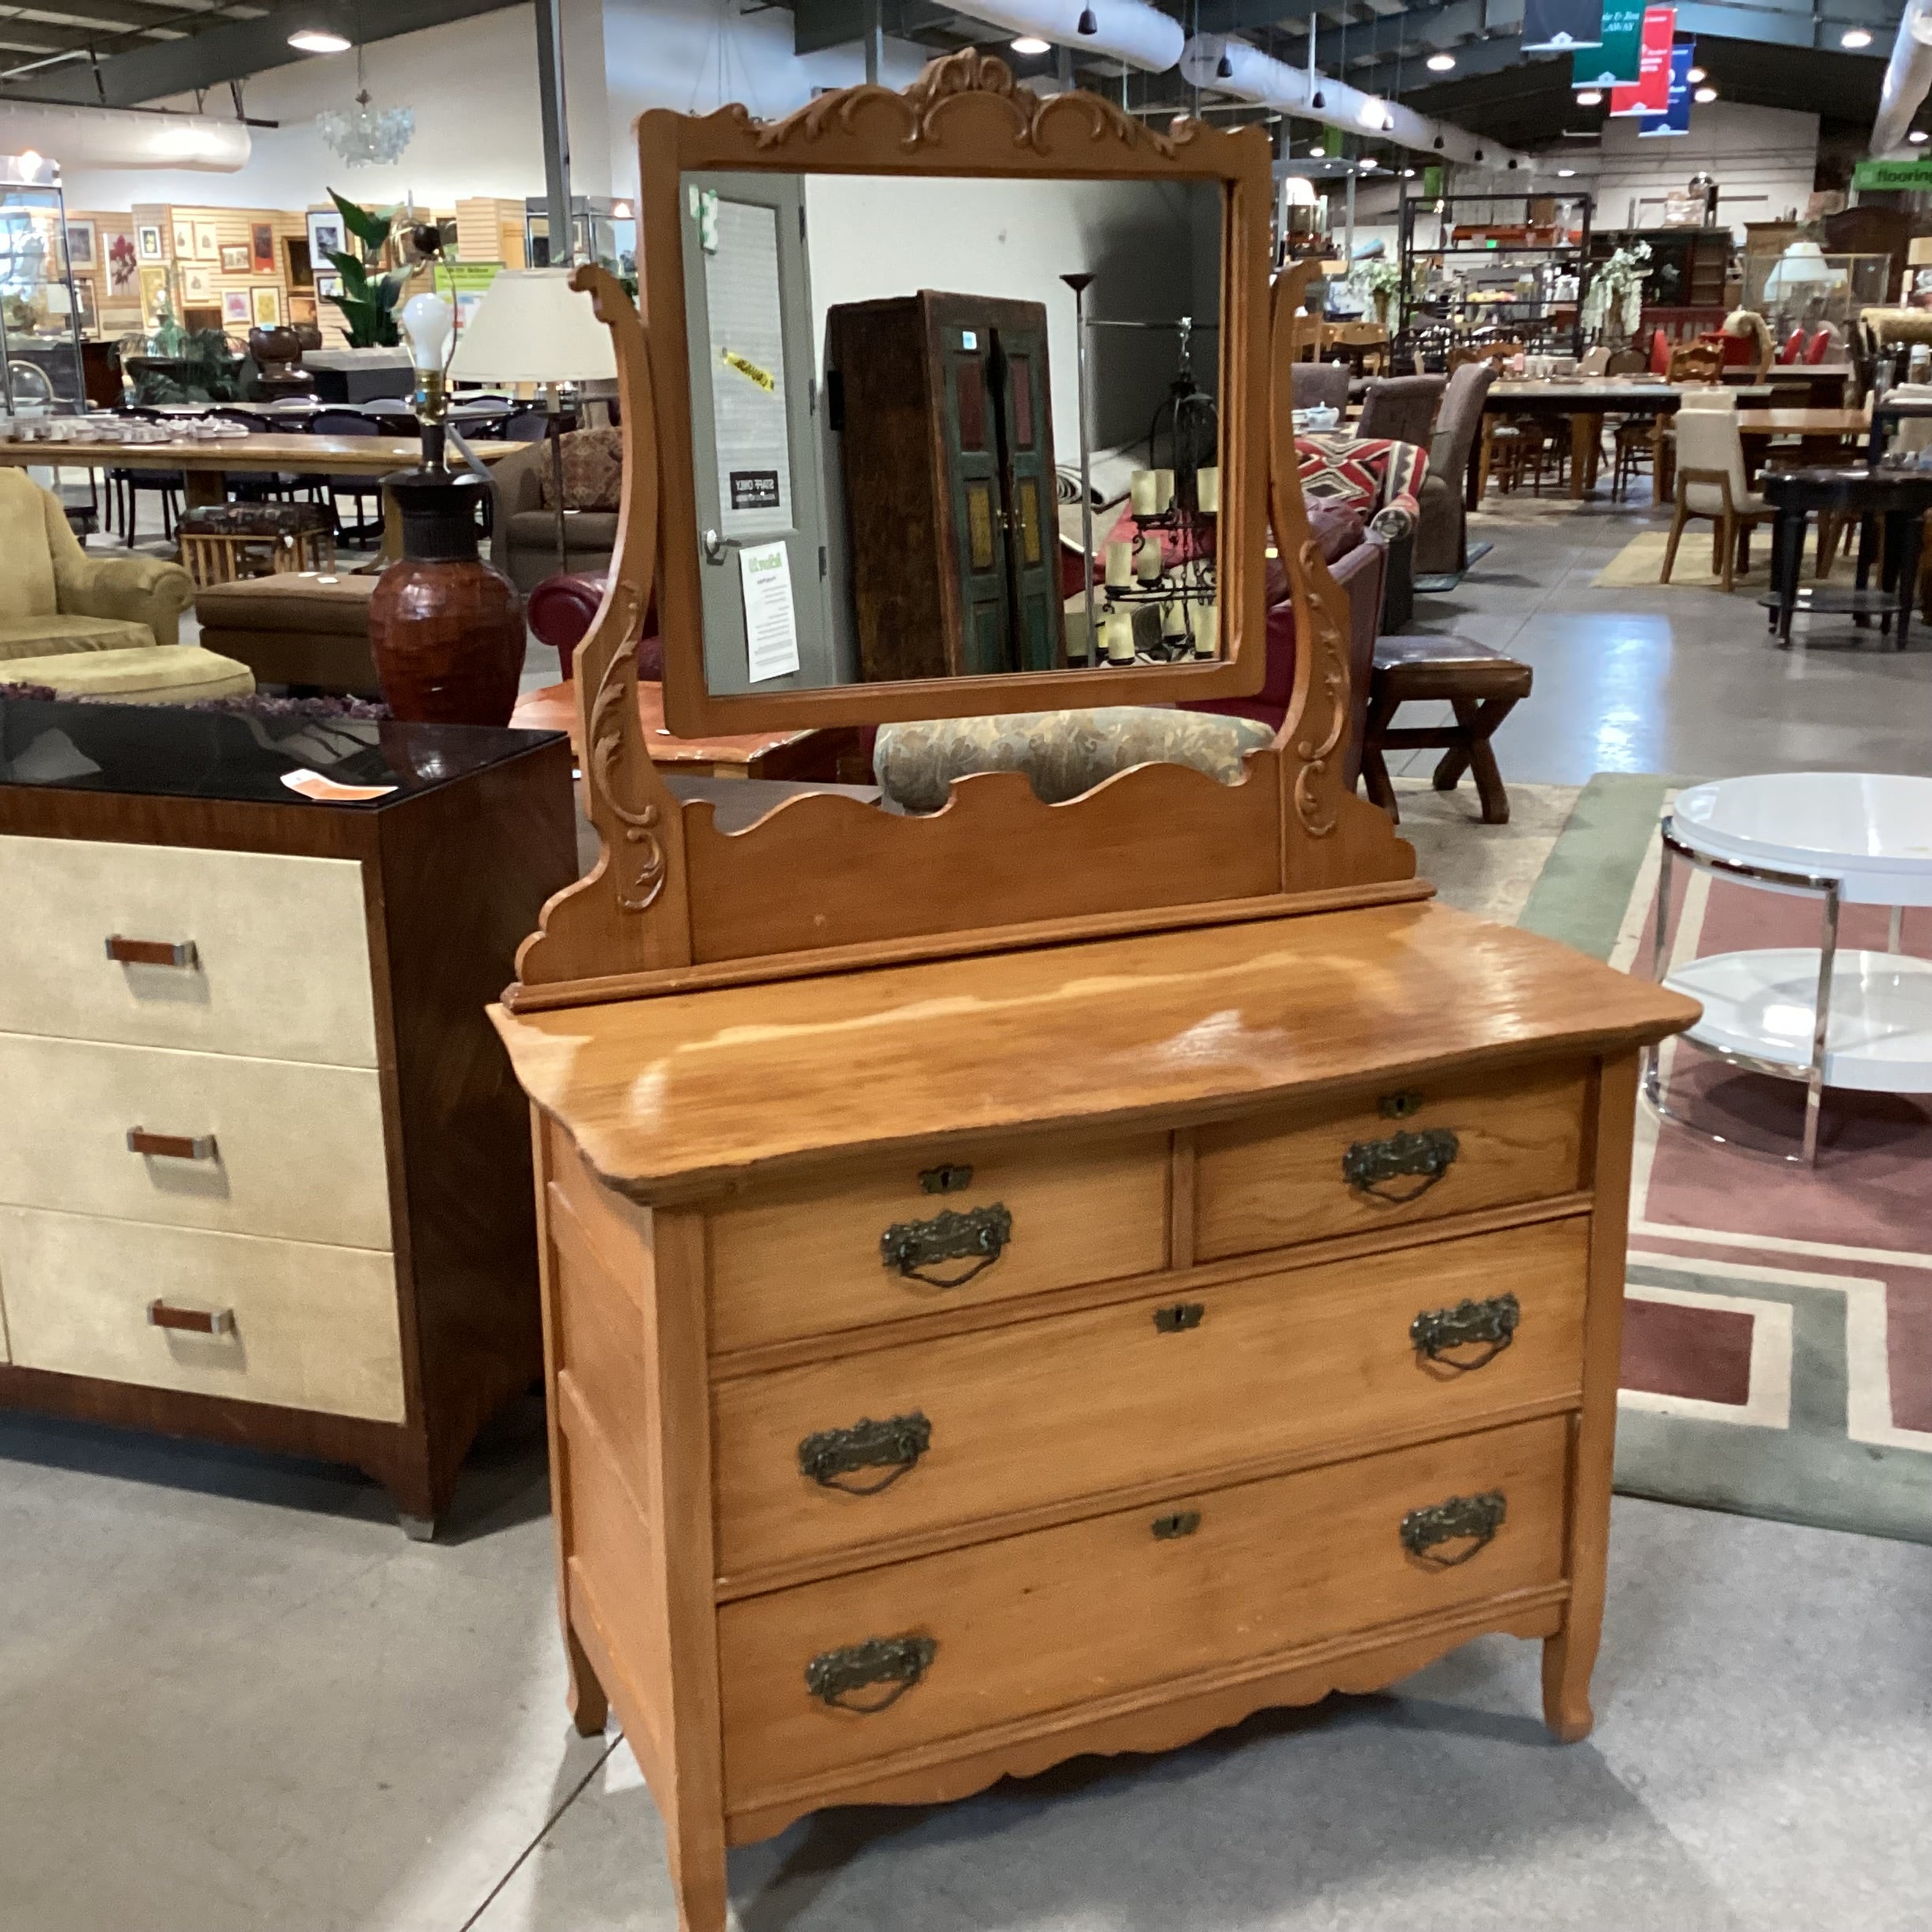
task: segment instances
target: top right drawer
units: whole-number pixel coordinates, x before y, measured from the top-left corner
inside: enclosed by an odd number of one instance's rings
[[[1204,1261],[1567,1193],[1582,1188],[1588,1067],[1574,1063],[1552,1068],[1443,1075],[1198,1129],[1196,1141],[1196,1257]]]

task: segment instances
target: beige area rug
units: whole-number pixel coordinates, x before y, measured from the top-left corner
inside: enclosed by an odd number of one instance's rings
[[[1656,587],[1661,585],[1668,533],[1665,529],[1644,531],[1632,539],[1593,579],[1593,588]],[[1674,589],[1721,589],[1721,578],[1712,567],[1713,524],[1700,519],[1686,526],[1670,583],[1661,587]],[[1744,590],[1763,592],[1770,586],[1771,532],[1767,526],[1755,534],[1751,549],[1751,568],[1734,575],[1734,594]],[[1801,582],[1815,583],[1815,539],[1807,543]],[[1842,549],[1833,565],[1837,575],[1848,582],[1850,574]]]
[[[1473,787],[1466,778],[1455,792],[1436,792],[1426,777],[1394,779],[1402,815],[1398,832],[1416,848],[1418,874],[1434,884],[1444,903],[1499,923],[1515,924],[1571,814],[1580,788],[1510,782],[1511,821],[1505,826],[1483,824]]]

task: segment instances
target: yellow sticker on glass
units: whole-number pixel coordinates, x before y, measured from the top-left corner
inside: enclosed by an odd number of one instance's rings
[[[776,379],[774,375],[736,351],[726,348],[720,350],[721,360],[769,393],[775,393]]]

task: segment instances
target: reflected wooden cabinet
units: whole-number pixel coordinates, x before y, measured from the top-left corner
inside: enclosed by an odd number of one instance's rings
[[[866,682],[1054,669],[1063,663],[1056,493],[1046,310],[1043,304],[924,290],[912,297],[832,306],[826,316],[827,398],[845,497],[860,672]]]

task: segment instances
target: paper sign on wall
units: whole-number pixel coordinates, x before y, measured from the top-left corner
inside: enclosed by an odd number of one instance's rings
[[[765,681],[797,672],[801,666],[786,547],[782,541],[739,551],[747,648],[747,675],[749,682]]]

